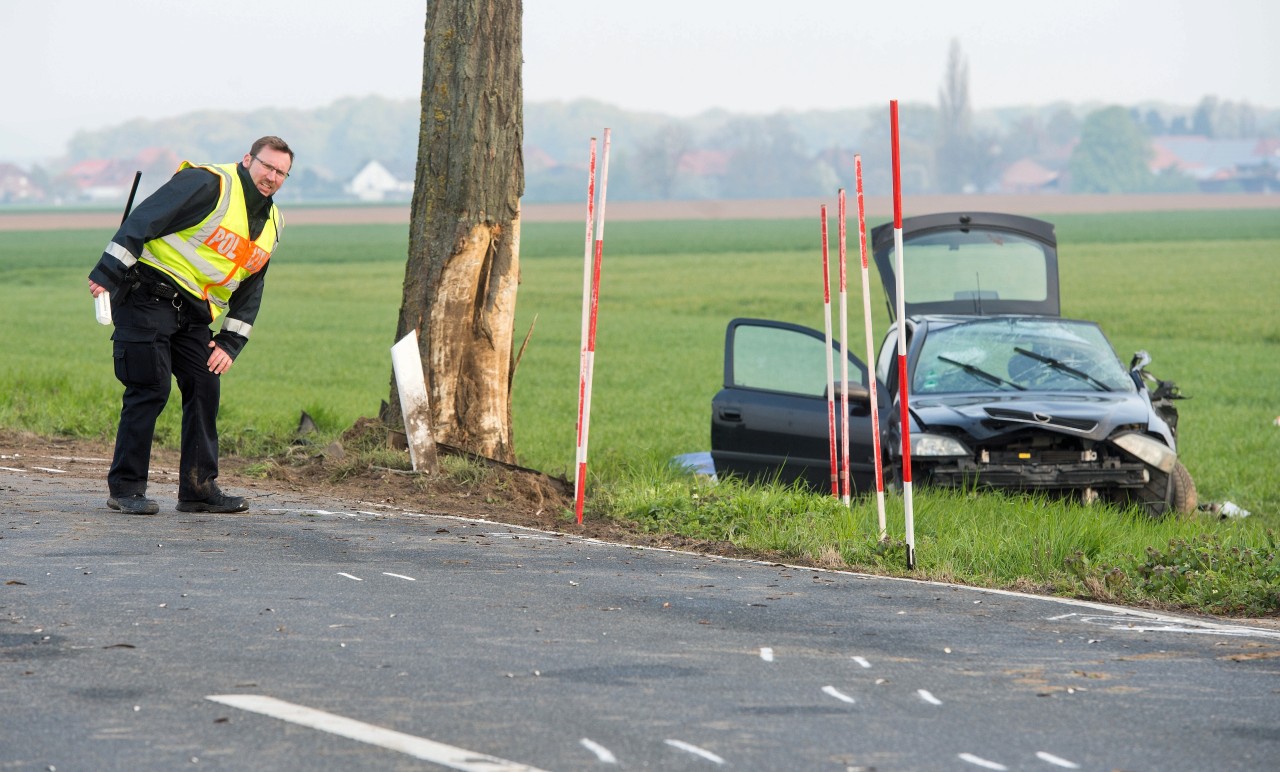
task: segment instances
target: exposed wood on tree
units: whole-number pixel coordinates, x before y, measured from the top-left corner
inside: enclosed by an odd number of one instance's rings
[[[404,289],[396,339],[416,328],[431,398],[434,437],[438,440],[505,463],[515,461],[510,413],[514,314],[519,272],[519,202],[524,188],[521,29],[521,0],[432,0],[427,9],[420,139]],[[389,423],[399,425],[398,402],[393,378]]]

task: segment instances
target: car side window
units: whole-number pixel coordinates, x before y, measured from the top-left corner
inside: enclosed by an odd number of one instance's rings
[[[896,360],[897,332],[896,327],[891,329],[883,341],[877,360],[876,374],[881,383],[888,384],[892,383],[893,366]]]
[[[824,355],[825,341],[793,330],[762,326],[742,325],[735,329],[733,340],[732,363],[732,385],[736,387],[791,393],[805,396],[822,397],[826,394],[827,373]]]
[[[894,324],[890,328],[882,342],[876,364],[876,374],[881,383],[892,389],[897,386],[897,335],[900,325]],[[915,327],[909,320],[906,325],[907,333],[907,345],[909,348]]]

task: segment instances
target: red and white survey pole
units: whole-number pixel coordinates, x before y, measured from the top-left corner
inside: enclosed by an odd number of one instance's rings
[[[839,497],[838,470],[838,460],[835,415],[833,366],[831,353],[833,345],[832,340],[832,321],[831,308],[827,210],[826,205],[820,205],[820,212],[825,334],[826,346],[827,390],[830,470],[831,488],[833,497]]]
[[[910,420],[908,378],[906,353],[905,284],[903,249],[901,175],[898,105],[897,99],[890,101],[892,176],[894,215],[894,245],[896,261],[895,271],[897,279],[896,315],[899,327],[897,337],[901,440],[902,473],[907,551],[907,568],[913,570],[915,562],[914,520],[910,449]]]
[[[860,155],[854,155],[857,209],[860,247],[863,308],[869,395],[871,408],[870,415],[871,419],[879,533],[879,537],[882,541],[887,536],[883,474],[883,469],[878,404],[878,389],[874,366],[875,360],[869,278],[867,237],[861,159]]]
[[[841,187],[838,192],[839,226],[839,304],[841,355],[841,405],[842,425],[841,480],[843,501],[846,506],[850,506],[851,494],[849,418],[848,391],[849,384],[848,361],[847,267],[847,211],[845,190]]]
[[[600,179],[599,206],[595,208],[596,152],[596,138],[591,138],[590,151],[584,268],[582,335],[580,367],[575,490],[575,512],[578,525],[582,523],[584,509],[589,425],[599,293],[600,270],[602,261],[608,164],[610,141],[610,129],[606,128],[604,132]]]

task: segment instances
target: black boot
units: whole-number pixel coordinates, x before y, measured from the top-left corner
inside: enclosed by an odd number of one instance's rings
[[[127,514],[144,515],[150,515],[158,513],[158,506],[157,502],[140,494],[126,496],[110,497],[107,501],[107,506],[111,509]]]

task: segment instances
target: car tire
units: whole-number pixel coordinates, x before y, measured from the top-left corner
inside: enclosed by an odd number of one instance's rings
[[[1170,477],[1169,496],[1169,508],[1178,515],[1190,515],[1196,511],[1198,503],[1198,493],[1193,479],[1184,465],[1179,460],[1175,465],[1173,473]]]
[[[1150,469],[1150,481],[1141,489],[1129,495],[1128,502],[1142,506],[1150,516],[1159,519],[1170,515],[1183,516],[1195,513],[1198,501],[1198,496],[1194,482],[1189,472],[1179,460],[1169,475],[1154,469]]]

